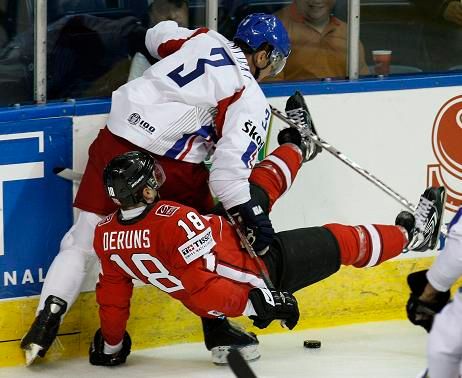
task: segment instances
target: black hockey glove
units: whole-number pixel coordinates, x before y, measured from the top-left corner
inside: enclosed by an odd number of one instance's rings
[[[238,222],[243,228],[247,238],[257,254],[262,255],[266,252],[274,237],[274,230],[271,222],[267,214],[263,210],[261,205],[253,199],[250,199],[249,201],[243,204],[236,206],[229,211],[231,215],[238,218]]]
[[[406,308],[408,318],[413,324],[421,326],[428,332],[430,332],[435,315],[442,310],[442,308],[446,305],[450,298],[450,292],[448,291],[438,293],[435,299],[435,302],[425,302],[419,299],[425,288],[428,283],[426,275],[428,270],[424,270],[408,274],[407,281],[411,291],[410,297],[407,303]]]
[[[89,361],[92,365],[107,366],[114,366],[122,364],[126,362],[126,357],[130,354],[131,346],[131,339],[128,333],[125,332],[122,345],[122,349],[118,352],[111,354],[104,354],[104,339],[100,328],[95,332],[94,338],[89,350]]]
[[[249,317],[253,320],[254,326],[264,330],[272,321],[278,319],[284,321],[286,326],[291,330],[295,327],[298,322],[300,315],[296,298],[288,292],[284,291],[280,291],[273,289],[266,289],[254,288],[249,293],[249,298],[257,314]]]
[[[307,147],[305,143],[302,143],[302,138],[300,132],[296,129],[292,127],[288,127],[290,128],[285,128],[280,130],[278,134],[277,138],[279,145],[281,145],[285,143],[291,143],[297,145],[300,149],[302,153],[303,158],[305,161],[307,151]]]

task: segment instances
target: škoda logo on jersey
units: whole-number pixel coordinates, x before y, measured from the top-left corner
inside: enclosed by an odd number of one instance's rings
[[[144,120],[142,118],[139,113],[133,113],[128,117],[127,121],[132,125],[137,125],[141,127],[143,129],[150,134],[151,134],[155,131],[155,127],[151,125],[151,124]]]
[[[433,186],[445,186],[447,193],[446,209],[455,212],[462,204],[462,96],[456,96],[445,103],[438,112],[433,124],[432,137],[432,144],[433,150],[437,163],[427,165],[427,184]]]

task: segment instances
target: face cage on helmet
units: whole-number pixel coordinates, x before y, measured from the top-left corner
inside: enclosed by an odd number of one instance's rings
[[[280,73],[283,69],[286,63],[287,59],[287,58],[283,53],[276,49],[274,47],[268,57],[271,67],[270,77],[273,77]]]

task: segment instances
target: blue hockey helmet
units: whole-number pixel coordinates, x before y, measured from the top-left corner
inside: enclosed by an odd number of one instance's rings
[[[272,75],[278,74],[283,68],[291,49],[289,37],[287,32],[283,24],[276,16],[263,13],[255,13],[249,15],[242,20],[237,29],[234,40],[240,40],[247,44],[253,51],[257,50],[262,44],[266,43],[273,48],[269,57],[270,63],[273,66]]]

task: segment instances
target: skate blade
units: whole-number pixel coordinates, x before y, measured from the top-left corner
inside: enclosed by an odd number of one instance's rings
[[[38,353],[44,348],[39,345],[33,343],[28,346],[28,347],[24,349],[25,353],[26,366],[29,366],[35,361],[36,357],[37,359]]]
[[[227,357],[231,349],[237,349],[243,357],[245,361],[254,361],[261,357],[258,348],[258,344],[249,345],[242,347],[220,346],[215,347],[211,349],[212,357],[212,362],[216,365],[228,365]]]

